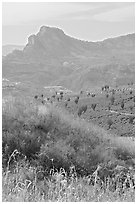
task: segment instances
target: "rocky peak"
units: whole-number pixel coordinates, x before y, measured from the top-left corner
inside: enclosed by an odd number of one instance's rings
[[[28,45],[34,45],[35,44],[36,36],[37,35],[32,35],[28,37]]]
[[[65,34],[61,29],[54,27],[42,26],[39,31],[36,35],[32,35],[28,37],[28,42],[23,51],[25,55],[30,55],[28,56],[32,58],[35,52],[35,59],[36,57],[36,56],[40,56],[41,58],[43,57],[44,59],[49,56],[53,56],[55,57],[59,56],[68,55],[70,51],[68,48],[70,44],[70,37]]]
[[[48,34],[53,34],[53,33],[57,35],[65,35],[63,31],[64,30],[58,29],[60,28],[46,26],[42,26],[39,31],[37,35],[41,35],[42,36]]]

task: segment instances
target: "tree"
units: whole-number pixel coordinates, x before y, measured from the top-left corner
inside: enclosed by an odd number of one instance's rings
[[[61,95],[60,97],[61,101],[63,99],[63,95]]]
[[[109,94],[106,94],[106,98],[110,97],[109,96]]]
[[[112,89],[112,93],[114,96],[115,92],[115,89]]]
[[[102,92],[104,89],[104,87],[102,87]]]
[[[78,104],[79,99],[77,98],[73,101],[77,104]]]
[[[78,104],[79,98],[79,97],[78,95],[74,101],[77,105]]]
[[[80,94],[83,94],[83,91],[81,89]]]
[[[63,95],[63,91],[62,92],[61,90],[60,95]]]
[[[109,103],[108,108],[109,111],[111,109],[111,105]]]
[[[37,99],[38,99],[38,96],[36,94],[34,98]]]
[[[104,86],[105,90],[108,90],[110,88],[108,87],[110,86],[106,85]]]
[[[55,95],[51,95],[53,96],[51,97],[55,99]]]

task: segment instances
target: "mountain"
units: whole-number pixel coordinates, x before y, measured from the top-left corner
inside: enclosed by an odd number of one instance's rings
[[[39,31],[36,35],[32,35],[28,38],[28,42],[23,50],[15,50],[3,58],[3,77],[12,80],[31,84],[33,88],[34,86],[43,87],[49,85],[60,85],[78,92],[81,89],[93,89],[98,88],[103,85],[107,83],[113,86],[118,85],[122,85],[129,82],[134,82],[135,70],[135,34],[130,34],[114,38],[110,38],[103,41],[93,42],[84,41],[76,39],[65,34],[61,29],[52,27],[42,26]]]
[[[23,50],[24,46],[22,45],[3,45],[2,48],[2,56],[6,56],[8,54],[13,52],[13,50]]]

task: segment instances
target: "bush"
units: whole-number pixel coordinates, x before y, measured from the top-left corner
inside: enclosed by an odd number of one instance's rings
[[[108,108],[109,111],[111,109],[111,105],[109,103]]]
[[[75,117],[66,111],[59,108],[57,110],[52,104],[48,108],[48,113],[43,114],[39,114],[39,109],[34,105],[27,103],[22,104],[15,101],[10,106],[10,108],[6,107],[3,111],[3,121],[2,125],[3,131],[3,141],[2,145],[3,151],[3,165],[6,166],[10,155],[16,148],[21,154],[25,155],[28,160],[31,161],[37,165],[41,165],[45,169],[49,169],[54,166],[58,169],[61,167],[65,168],[67,171],[72,163],[75,167],[79,175],[86,175],[91,173],[96,166],[100,163],[106,163],[111,160],[113,161],[117,160],[115,153],[117,147],[124,145],[125,153],[126,151],[128,156],[134,148],[129,149],[129,143],[125,145],[123,141],[120,143],[120,139],[118,136],[115,141],[113,135],[109,135],[106,131],[99,127]]]
[[[111,103],[111,105],[113,105],[115,100],[115,97],[112,95],[110,99]]]
[[[124,109],[124,101],[122,101],[121,104],[121,108]]]
[[[106,94],[106,98],[110,97],[109,96],[109,94]]]
[[[110,129],[111,125],[112,127],[113,121],[110,119],[108,119],[107,122],[109,129]]]
[[[120,175],[114,172],[119,164],[120,165],[129,170],[129,166],[134,167],[134,158],[135,152],[134,142],[130,140],[109,134],[104,130],[97,126],[75,117],[66,111],[59,108],[57,109],[52,105],[48,106],[48,114],[40,114],[39,109],[35,104],[31,104],[27,101],[20,100],[20,101],[15,100],[10,103],[3,106],[2,126],[3,136],[2,146],[3,156],[3,184],[3,201],[28,201],[44,201],[42,202],[51,201],[113,201],[130,200],[130,201],[134,200],[134,186],[129,181],[129,175],[132,180],[132,175],[125,174],[124,180],[120,181],[123,177],[123,169]],[[120,186],[128,183],[131,184],[128,189]],[[109,178],[108,175],[113,176],[110,172],[115,173],[114,177]],[[110,183],[105,181],[109,179]],[[129,157],[132,161],[129,162]],[[100,170],[97,169],[101,166]]]
[[[34,98],[37,99],[38,99],[38,96],[36,94]]]
[[[130,116],[129,119],[129,123],[132,124],[133,124],[135,117],[136,116]]]
[[[96,105],[98,104],[92,104],[91,106],[94,111],[95,111]]]
[[[116,94],[115,93],[115,90],[113,88],[112,90],[112,95]]]
[[[134,110],[133,109],[133,106],[131,104],[129,107],[130,111]]]
[[[82,105],[80,108],[79,106],[78,113],[79,118],[81,115],[82,114],[86,112],[87,110],[87,105]]]

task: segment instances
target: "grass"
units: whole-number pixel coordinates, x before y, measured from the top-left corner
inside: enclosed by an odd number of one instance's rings
[[[127,179],[123,184],[124,188],[121,188],[121,184],[120,179],[117,183],[114,191],[114,180],[109,178],[104,182],[99,185],[100,179],[98,176],[95,185],[91,185],[90,180],[91,182],[91,176],[78,177],[76,171],[74,167],[70,167],[69,177],[67,173],[62,167],[60,170],[54,168],[50,170],[50,174],[44,179],[42,179],[44,173],[41,168],[31,167],[25,160],[20,163],[21,164],[17,163],[13,172],[3,172],[3,202],[56,202],[98,202],[96,201],[103,202],[123,202],[134,201],[135,197],[134,187],[131,181],[130,188],[126,188]]]
[[[132,182],[130,184],[128,177],[128,173],[133,178],[135,149],[133,140],[127,140],[127,138],[122,138],[115,135],[109,134],[103,129],[74,116],[66,111],[53,105],[48,105],[48,107],[40,107],[28,99],[20,98],[22,99],[13,98],[13,100],[7,101],[3,106],[2,126],[3,134],[2,144],[3,158],[3,201],[68,201],[134,201],[134,190]],[[89,176],[93,177],[94,173],[98,166],[102,166],[98,172],[98,181],[101,185],[95,182],[95,178],[90,180],[93,180],[93,185],[89,182]],[[106,180],[107,176],[110,180],[110,183],[115,183],[115,190],[110,189],[112,185],[106,185]],[[120,171],[116,172],[116,168],[120,165],[126,170],[122,176]],[[127,180],[130,185],[126,188],[122,187],[122,194],[120,185],[127,184]],[[73,166],[75,172],[71,172]]]

